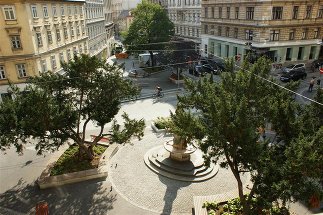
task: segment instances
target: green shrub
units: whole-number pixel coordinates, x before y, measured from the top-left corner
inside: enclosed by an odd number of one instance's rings
[[[98,166],[94,165],[93,159],[92,161],[85,159],[81,159],[85,157],[87,157],[83,154],[82,153],[79,157],[79,149],[78,145],[73,144],[75,145],[70,146],[60,157],[55,164],[51,169],[50,175],[52,176],[64,174],[74,172],[86,170],[95,168]],[[106,147],[97,145],[93,149],[94,153],[99,156],[100,155],[106,150]],[[94,159],[99,159],[98,157]]]
[[[164,129],[168,127],[169,127],[170,119],[169,117],[165,118],[166,117],[158,117],[154,122],[155,126],[159,129]]]

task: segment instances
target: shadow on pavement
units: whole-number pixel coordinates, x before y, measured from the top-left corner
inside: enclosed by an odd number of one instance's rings
[[[173,204],[177,196],[178,191],[183,187],[186,187],[190,185],[192,183],[190,182],[185,182],[173,180],[160,175],[158,175],[160,181],[167,186],[163,200],[165,202],[163,210],[161,214],[162,215],[167,215],[172,214],[172,212]]]
[[[7,212],[4,214],[35,214],[35,207],[38,202],[43,201],[47,201],[49,208],[49,213],[54,215],[55,214],[59,215],[64,214],[107,214],[107,211],[113,209],[113,204],[116,200],[116,195],[111,195],[108,188],[102,186],[103,181],[99,179],[100,180],[92,180],[58,187],[44,190],[40,190],[36,184],[21,184],[20,182],[12,188],[4,193],[0,194],[0,214]]]

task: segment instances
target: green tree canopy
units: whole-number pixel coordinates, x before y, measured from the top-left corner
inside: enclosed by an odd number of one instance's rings
[[[270,63],[266,58],[260,58],[253,66],[245,62],[239,71],[235,71],[233,60],[228,61],[225,72],[221,74],[222,81],[218,83],[213,83],[213,76],[209,79],[205,78],[197,82],[186,80],[186,88],[189,93],[179,97],[178,107],[182,109],[196,109],[199,114],[196,126],[188,126],[183,134],[189,132],[193,134],[198,130],[204,130],[204,135],[198,139],[200,148],[205,154],[206,162],[220,162],[221,167],[230,168],[237,181],[239,194],[243,206],[244,214],[251,214],[250,207],[253,196],[257,196],[270,203],[281,199],[285,202],[297,194],[300,185],[309,194],[309,177],[317,182],[320,176],[313,170],[323,172],[322,165],[318,164],[322,158],[319,154],[321,149],[312,147],[316,144],[320,144],[318,140],[321,134],[316,132],[323,125],[318,123],[315,132],[312,128],[311,137],[302,132],[302,107],[296,103],[289,91],[285,91],[275,85],[271,84],[266,80],[274,81],[269,77]],[[262,138],[258,130],[271,123],[273,128],[285,143],[280,148],[279,144],[270,144]],[[253,185],[250,189],[250,196],[246,197],[241,178],[247,171],[250,175]],[[314,117],[318,115],[309,110],[305,112]],[[313,156],[305,160],[306,150]],[[294,89],[297,84],[292,83],[286,87]],[[305,167],[313,163],[317,165],[307,169]],[[295,167],[299,168],[294,172]],[[296,155],[297,159],[293,160]]]
[[[124,44],[127,46],[127,50],[130,51],[134,50],[136,51],[140,50],[145,51],[149,51],[152,63],[154,63],[153,54],[154,50],[158,50],[163,49],[165,44],[162,42],[168,42],[174,34],[174,25],[169,19],[165,10],[158,4],[153,4],[148,2],[145,0],[138,4],[137,7],[133,12],[134,18],[125,37]]]
[[[27,93],[20,93],[17,88],[12,87],[12,89],[15,99],[6,101],[0,104],[0,142],[2,151],[13,143],[17,148],[18,152],[22,151],[24,142],[37,141],[36,148],[40,154],[44,151],[49,150],[55,150],[60,146],[70,139],[79,145],[80,149],[87,154],[89,159],[93,158],[93,146],[104,136],[111,136],[110,140],[119,143],[127,142],[132,136],[143,137],[144,120],[130,120],[127,114],[123,114],[125,129],[121,130],[121,127],[113,119],[120,109],[120,105],[122,100],[128,99],[138,94],[137,88],[128,80],[123,79],[120,70],[118,66],[105,64],[105,62],[95,57],[90,57],[86,55],[82,55],[79,57],[75,57],[72,62],[62,64],[65,74],[61,75],[57,73],[44,73],[39,77],[34,77],[29,80],[30,85],[26,88]],[[91,121],[99,130],[95,138],[90,141],[85,139],[87,132],[87,126]],[[112,129],[109,133],[104,133],[105,126],[113,120]]]

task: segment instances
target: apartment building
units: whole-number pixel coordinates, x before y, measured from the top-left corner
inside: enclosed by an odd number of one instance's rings
[[[53,72],[62,72],[61,61],[69,61],[75,55],[79,53],[88,53],[87,37],[85,27],[84,0],[36,0],[1,0],[0,5],[1,10],[0,15],[0,21],[1,25],[0,34],[0,97],[8,96],[6,93],[9,81],[23,87],[27,77],[38,75],[49,70]]]
[[[105,27],[107,43],[107,57],[110,57],[111,53],[113,47],[115,42],[114,37],[114,24],[112,16],[113,11],[112,10],[112,6],[113,0],[104,0],[104,9],[105,23]]]
[[[105,27],[104,1],[102,0],[86,0],[85,8],[86,14],[86,26],[89,39],[88,43],[89,47],[89,54],[92,56],[96,56],[100,58],[106,58],[107,56],[107,35]]]
[[[201,24],[200,20],[201,8],[201,0],[168,0],[167,5],[168,15],[170,19],[175,25],[175,35],[187,40],[191,41],[195,43],[198,50],[201,42],[200,35],[201,37]]]
[[[308,1],[304,0],[269,0],[265,1],[253,0],[202,0],[202,16],[201,20],[202,30],[201,36],[202,42],[203,56],[209,56],[230,57],[240,55],[242,60],[248,52],[252,52],[257,55],[263,54],[268,56],[276,63],[283,63],[293,61],[307,61],[317,59],[320,54],[320,43],[322,39],[323,31],[323,0],[317,0]]]

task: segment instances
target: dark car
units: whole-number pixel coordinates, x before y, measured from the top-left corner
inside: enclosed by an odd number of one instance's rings
[[[211,58],[213,59],[202,58],[200,61],[202,65],[207,64],[208,64],[214,68],[216,68],[217,72],[220,73],[225,70],[225,64],[224,60],[220,59],[215,59]]]
[[[291,80],[296,81],[300,79],[304,79],[308,76],[307,75],[305,68],[305,64],[301,63],[299,64],[292,64],[288,66],[284,67],[281,69],[282,73],[280,80],[283,82],[288,82]]]
[[[198,65],[194,67],[193,75],[196,76],[204,76],[206,72],[205,71],[202,65]]]

